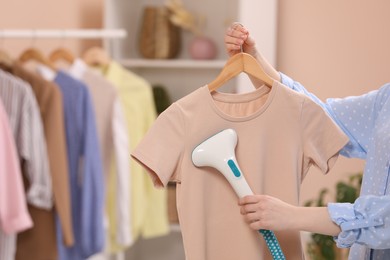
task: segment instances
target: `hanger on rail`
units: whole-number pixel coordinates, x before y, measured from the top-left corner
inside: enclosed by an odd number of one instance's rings
[[[62,32],[63,36],[61,42],[61,46],[56,49],[50,53],[49,58],[49,59],[52,64],[56,64],[59,61],[63,61],[67,63],[68,64],[73,64],[75,57],[70,50],[62,46],[65,41],[67,37],[67,34],[65,30]]]
[[[11,57],[7,51],[3,48],[2,49],[3,42],[2,33],[0,36],[0,62],[8,67],[10,67],[12,65],[13,61]],[[1,31],[0,31],[1,33],[3,32]]]
[[[72,64],[74,62],[75,58],[71,51],[65,48],[61,47],[56,49],[50,53],[49,58],[50,62],[54,64],[59,61],[64,61],[68,63],[68,64]]]
[[[47,59],[45,57],[41,51],[35,48],[32,47],[27,49],[19,56],[19,61],[23,63],[24,63],[31,60],[36,61],[46,66],[55,71],[56,71],[56,69],[54,65]]]
[[[7,66],[8,67],[12,66],[13,61],[9,54],[4,50],[2,49],[0,49],[0,63],[1,63]]]
[[[106,67],[110,64],[111,59],[109,55],[103,48],[95,46],[88,49],[83,53],[82,58],[86,64],[87,64],[92,67]]]

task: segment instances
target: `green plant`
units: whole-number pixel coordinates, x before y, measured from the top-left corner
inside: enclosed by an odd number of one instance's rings
[[[319,234],[312,233],[311,236],[312,240],[309,242],[307,250],[311,260],[330,260],[339,259],[338,255],[340,250],[336,247],[334,242],[333,237]],[[362,180],[362,173],[357,173],[350,176],[347,182],[339,181],[336,186],[335,202],[339,202],[342,203],[347,202],[352,203],[356,200],[360,193],[360,189]],[[315,206],[319,207],[326,206],[325,197],[329,192],[327,188],[320,190],[319,194],[317,198],[306,202],[304,206]]]

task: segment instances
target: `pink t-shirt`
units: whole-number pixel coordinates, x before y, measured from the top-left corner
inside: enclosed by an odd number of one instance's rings
[[[240,214],[240,210],[237,204],[238,198],[226,179],[214,169],[208,167],[196,168],[191,161],[191,153],[196,146],[209,137],[226,128],[232,128],[237,132],[238,142],[235,152],[238,163],[249,185],[255,194],[269,194],[294,205],[299,205],[299,192],[301,183],[309,167],[313,164],[320,168],[326,174],[337,158],[339,150],[346,144],[348,139],[320,107],[308,98],[287,88],[276,81],[271,89],[264,86],[250,93],[233,94],[214,92],[210,93],[206,85],[176,102],[160,115],[147,134],[132,153],[133,157],[147,168],[156,186],[165,185],[170,181],[177,181],[177,207],[184,245],[187,260],[233,260],[242,259],[249,260],[272,259],[260,234],[249,228]],[[286,258],[290,260],[303,258],[299,231],[275,232]]]

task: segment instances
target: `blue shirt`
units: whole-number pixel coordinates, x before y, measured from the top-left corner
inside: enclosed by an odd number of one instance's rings
[[[104,229],[103,225],[104,203],[104,193],[102,163],[95,121],[95,116],[90,95],[85,84],[60,71],[56,76],[54,80],[60,88],[63,98],[68,161],[69,169],[69,176],[71,196],[73,231],[75,236],[75,244],[71,247],[65,247],[63,243],[61,229],[57,227],[57,241],[59,253],[59,259],[64,260],[72,260],[85,259],[94,254],[102,251],[104,247]]]
[[[280,73],[283,84],[295,90],[308,96],[317,103],[322,106],[333,119],[342,129],[349,138],[349,142],[340,152],[343,156],[365,159],[366,163],[364,171],[360,196],[353,204],[347,203],[328,203],[328,211],[332,220],[339,225],[342,231],[335,239],[338,247],[351,247],[349,259],[390,259],[390,182],[389,178],[390,168],[390,84],[386,84],[379,89],[360,96],[352,96],[344,98],[329,98],[325,103],[309,92],[299,83]]]

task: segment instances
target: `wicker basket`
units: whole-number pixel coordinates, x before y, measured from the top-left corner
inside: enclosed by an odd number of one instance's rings
[[[169,19],[169,10],[164,7],[149,6],[144,8],[140,32],[139,43],[139,51],[144,58],[157,59],[168,59],[175,58],[180,51],[181,45],[181,32],[180,28],[172,24]]]

